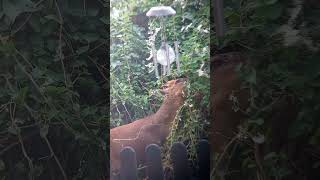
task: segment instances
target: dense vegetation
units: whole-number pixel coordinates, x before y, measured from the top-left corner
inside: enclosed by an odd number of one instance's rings
[[[172,133],[169,138],[168,145],[176,141],[188,141],[188,145],[191,155],[195,155],[195,145],[196,141],[200,136],[204,136],[203,129],[206,124],[209,92],[209,27],[209,1],[200,0],[194,1],[161,1],[161,2],[146,0],[140,1],[111,1],[111,38],[110,55],[111,59],[110,74],[110,118],[110,124],[112,127],[131,122],[138,118],[142,118],[156,111],[160,107],[163,96],[159,93],[160,86],[167,80],[183,75],[188,77],[187,100],[176,119]],[[152,59],[147,59],[150,55],[149,36],[155,32],[155,29],[160,27],[159,20],[152,18],[147,18],[145,14],[152,6],[157,6],[162,4],[171,6],[177,11],[176,15],[168,17],[165,19],[167,30],[168,42],[173,48],[173,41],[178,40],[180,44],[179,52],[181,64],[181,75],[174,71],[170,77],[165,76],[157,79],[154,72],[153,63]],[[156,38],[156,48],[160,48],[160,32]]]
[[[233,157],[241,166],[232,167],[228,175],[229,179],[238,179],[242,177],[246,179],[292,179],[295,175],[308,176],[318,180],[320,163],[319,154],[320,133],[319,118],[320,114],[319,73],[320,63],[319,42],[320,23],[319,19],[320,11],[320,4],[316,1],[307,1],[249,0],[242,1],[225,1],[225,13],[228,29],[226,36],[219,42],[216,36],[212,36],[213,52],[219,49],[218,45],[227,51],[239,51],[248,56],[250,64],[238,67],[240,77],[244,80],[243,87],[250,91],[250,105],[248,109],[240,109],[250,117],[241,126],[241,130],[237,139],[239,147]],[[284,137],[273,137],[271,132],[278,128],[288,139],[278,152],[270,151],[273,141]],[[263,144],[262,162],[256,162],[255,157],[256,153],[253,143]],[[293,119],[280,118],[278,122],[272,122],[271,116],[278,114],[296,114]],[[289,108],[275,108],[292,104]],[[288,119],[289,126],[285,125]],[[292,145],[286,150],[288,144]]]
[[[107,10],[110,3],[103,1],[50,0],[46,1],[30,0],[0,0],[0,133],[0,179],[28,179],[103,179],[107,175],[108,161],[107,141],[108,137],[108,77],[107,51],[108,47],[108,17]]]
[[[187,100],[175,122],[173,131],[166,146],[175,141],[185,141],[192,156],[195,152],[194,143],[200,137],[205,137],[205,128],[208,113],[209,79],[209,0],[188,1],[184,0],[131,0],[127,1],[115,0],[111,2],[110,37],[110,73],[107,60],[109,55],[108,12],[109,2],[102,0],[91,1],[61,0],[0,0],[0,174],[0,179],[106,179],[108,166],[108,138],[109,128],[121,125],[155,112],[161,104],[162,98],[158,90],[164,81],[183,75],[188,77]],[[243,124],[239,139],[239,148],[234,159],[239,165],[231,168],[230,179],[259,179],[258,168],[254,158],[254,149],[245,139],[249,136],[255,142],[264,143],[266,147],[271,145],[270,131],[275,127],[287,129],[289,141],[298,143],[303,150],[298,157],[291,157],[285,149],[264,154],[262,165],[268,179],[286,179],[300,168],[291,161],[299,158],[309,162],[306,173],[318,172],[320,167],[319,150],[320,137],[319,114],[320,103],[319,84],[320,3],[315,0],[240,0],[225,0],[225,13],[228,29],[226,36],[219,41],[211,30],[210,54],[213,55],[223,49],[227,51],[240,51],[250,57],[250,64],[238,68],[240,76],[244,79],[244,87],[250,90],[251,101],[250,108],[243,110],[251,117]],[[176,38],[180,43],[181,74],[173,73],[170,77],[156,78],[149,59],[150,51],[148,44],[149,31],[154,32],[160,23],[153,19],[145,19],[144,13],[152,7],[160,4],[172,6],[178,13],[166,19],[168,37],[170,45]],[[297,108],[290,111],[296,111],[298,115],[288,127],[281,127],[282,122],[271,127],[269,118],[274,111],[269,106],[287,99],[292,100]]]

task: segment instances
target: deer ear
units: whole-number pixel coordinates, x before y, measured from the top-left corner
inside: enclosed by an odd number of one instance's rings
[[[177,83],[184,82],[188,79],[184,78],[180,78],[176,80],[175,83],[176,84]]]

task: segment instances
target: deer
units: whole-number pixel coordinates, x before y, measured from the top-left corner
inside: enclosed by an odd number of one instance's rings
[[[244,111],[234,111],[232,102],[229,98],[231,94],[237,98],[240,109],[245,110],[250,106],[250,93],[248,89],[242,87],[243,80],[239,76],[235,68],[241,64],[245,65],[250,63],[250,59],[239,53],[234,52],[216,55],[211,59],[210,102],[210,120],[209,139],[211,152],[215,154],[219,154],[221,158],[216,162],[211,161],[211,166],[223,180],[229,165],[230,157],[227,152],[230,152],[231,144],[236,144],[240,140],[238,135],[240,131],[239,127],[249,118],[248,114]],[[270,146],[265,146],[264,142],[258,143],[253,141],[253,152],[259,174],[265,179],[265,174],[262,163],[265,155],[269,152],[286,152],[292,161],[300,165],[300,170],[303,170],[305,174],[298,172],[293,168],[293,173],[287,178],[292,179],[302,179],[313,174],[307,175],[309,165],[305,152],[305,143],[302,138],[292,139],[288,139],[288,130],[292,122],[297,118],[300,107],[294,97],[283,95],[276,103],[272,104],[270,118],[265,120],[265,125],[271,127],[270,137],[269,135]]]
[[[237,128],[246,117],[243,113],[239,111],[235,112],[232,108],[233,104],[229,99],[229,96],[233,93],[234,96],[237,97],[240,105],[245,107],[249,105],[248,96],[248,92],[240,90],[241,86],[241,82],[237,75],[235,71],[236,66],[244,62],[243,58],[240,54],[236,53],[231,53],[227,54],[221,54],[211,57],[210,86],[210,116],[209,139],[211,152],[217,154],[223,154],[230,141],[237,131]],[[228,157],[224,156],[222,161],[217,164],[217,173],[222,176],[225,170],[227,165]],[[211,162],[211,166],[214,166],[212,160]]]
[[[112,177],[119,172],[120,166],[120,152],[123,147],[129,146],[133,148],[136,152],[137,164],[143,164],[145,160],[144,152],[147,145],[152,144],[162,145],[168,136],[171,130],[171,126],[176,116],[179,109],[184,103],[184,94],[185,84],[187,80],[186,78],[178,78],[180,79],[171,80],[166,83],[162,87],[160,91],[164,96],[164,99],[161,106],[155,113],[141,119],[136,120],[131,123],[110,129],[110,177]]]

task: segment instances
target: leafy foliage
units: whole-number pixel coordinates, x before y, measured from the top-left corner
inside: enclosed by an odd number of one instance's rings
[[[145,14],[151,7],[161,5],[168,5],[172,7],[176,10],[176,15],[168,17],[165,20],[168,43],[173,47],[173,41],[178,40],[180,43],[179,52],[181,64],[181,75],[188,76],[187,99],[179,114],[176,118],[171,135],[168,139],[167,145],[177,141],[188,141],[188,148],[194,158],[195,152],[195,145],[196,141],[199,137],[204,136],[203,129],[206,124],[209,92],[208,62],[209,58],[209,1],[200,0],[194,1],[183,1],[185,0],[173,1],[169,0],[163,1],[150,1],[143,0],[139,1],[111,1],[111,69],[110,73],[111,81],[111,96],[110,123],[112,127],[127,123],[155,112],[160,107],[162,100],[162,96],[159,92],[160,87],[166,80],[179,77],[173,65],[173,73],[169,78],[167,76],[157,79],[154,73],[153,62],[150,58],[150,48],[148,45],[149,31],[153,34],[160,25],[159,20],[153,18],[145,19]],[[160,31],[156,38],[156,49],[160,48]],[[139,20],[149,23],[147,24],[139,22]]]
[[[311,172],[316,172],[320,161],[316,157],[319,152],[317,148],[319,144],[319,113],[318,108],[320,103],[319,98],[319,42],[315,29],[319,29],[319,24],[314,19],[320,12],[311,6],[319,7],[319,3],[312,1],[293,1],[261,0],[255,1],[248,0],[244,1],[226,1],[225,15],[229,27],[227,34],[222,41],[222,47],[240,51],[249,56],[250,64],[238,67],[240,77],[244,80],[243,86],[250,91],[250,108],[242,110],[250,116],[242,126],[242,135],[251,137],[253,141],[262,140],[266,151],[263,158],[262,166],[267,179],[291,179],[297,167],[296,161],[309,158],[311,165],[302,170],[312,176]],[[255,153],[255,149],[243,142],[239,151],[240,157],[236,158],[238,162],[242,162],[241,173],[234,174],[237,178],[242,175],[247,179],[259,179],[258,175],[262,173],[258,166],[259,165],[252,157]],[[276,129],[282,130],[288,139],[286,143],[296,142],[302,154],[296,153],[292,158],[292,151],[283,148],[278,152],[272,152],[272,133]],[[279,112],[289,117],[297,117],[289,120],[289,126],[284,125],[287,119],[283,118],[277,122],[273,122],[272,116]],[[289,107],[289,109],[279,109],[278,107]],[[213,42],[217,44],[217,39],[213,37]],[[313,149],[308,152],[304,149]],[[296,113],[296,116],[289,116]]]
[[[108,165],[107,143],[108,135],[108,114],[107,93],[108,85],[107,72],[106,53],[108,39],[107,28],[108,17],[106,13],[108,2],[98,1],[79,1],[69,0],[65,1],[3,0],[0,4],[0,84],[0,127],[1,134],[0,175],[1,179],[61,179],[104,179]]]

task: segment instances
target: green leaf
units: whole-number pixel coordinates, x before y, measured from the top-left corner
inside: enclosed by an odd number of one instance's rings
[[[49,127],[46,123],[45,125],[41,126],[40,131],[40,136],[42,137],[46,137],[48,133]]]
[[[275,152],[272,152],[268,153],[268,154],[264,156],[264,160],[272,159],[273,158],[277,156],[277,154]]]
[[[41,78],[45,73],[46,72],[42,70],[37,67],[32,70],[32,75],[37,78]]]
[[[100,36],[95,33],[84,33],[86,34],[81,34],[81,38],[86,40],[86,41],[90,43],[95,41],[99,40]]]
[[[49,95],[55,97],[59,97],[60,95],[60,98],[65,91],[66,91],[65,87],[59,86],[48,86],[47,88],[46,86],[46,91],[48,94]]]
[[[256,9],[256,15],[259,16],[263,17],[270,20],[274,20],[280,17],[283,11],[283,6],[279,3],[275,3],[277,4],[274,4],[266,6],[262,6]]]
[[[9,56],[14,54],[15,52],[15,46],[13,42],[11,41],[7,41],[9,42],[0,43],[0,53],[1,53],[5,54]]]
[[[253,69],[250,74],[246,77],[247,82],[251,83],[252,84],[256,84],[256,71]]]
[[[59,24],[52,21],[50,21],[42,25],[43,29],[42,27],[40,34],[41,33],[42,36],[50,36],[54,33],[57,32],[59,25]]]
[[[19,133],[20,133],[20,129],[12,126],[9,126],[8,131],[10,133],[16,135]]]
[[[0,171],[4,171],[5,169],[5,164],[1,158],[0,160]]]
[[[55,14],[51,14],[43,17],[49,20],[53,20],[58,23],[61,24],[60,20]]]
[[[41,25],[39,20],[38,17],[32,16],[28,22],[28,23],[32,28],[35,32],[40,32],[41,30]]]
[[[88,46],[83,46],[77,49],[76,52],[77,54],[81,54],[87,52],[89,50],[89,46],[87,45]]]
[[[89,16],[93,16],[93,17],[97,16],[100,10],[100,8],[88,8],[87,11],[87,15]]]
[[[74,103],[76,104],[73,104],[73,109],[76,111],[80,111],[80,105],[78,103]]]
[[[27,95],[28,89],[28,87],[23,87],[25,88],[20,89],[18,94],[15,99],[15,102],[20,105],[24,103]]]
[[[260,119],[253,120],[249,120],[248,123],[254,123],[258,125],[263,125],[264,121],[262,118],[258,118]]]
[[[58,40],[54,39],[48,39],[46,43],[47,47],[51,52],[55,52],[55,51],[59,44]]]
[[[105,24],[108,25],[110,24],[106,17],[101,17],[99,20]]]
[[[59,112],[55,110],[50,110],[48,113],[48,121],[50,121],[51,120],[59,114]]]
[[[278,2],[278,0],[266,0],[264,3],[268,5],[274,4]]]
[[[6,16],[8,16],[12,24],[15,21],[16,17],[22,13],[27,12],[33,12],[39,10],[39,8],[34,8],[34,4],[32,1],[28,0],[3,0],[3,11]]]
[[[25,173],[27,169],[23,162],[20,161],[16,164],[15,165],[16,171],[19,173]]]

